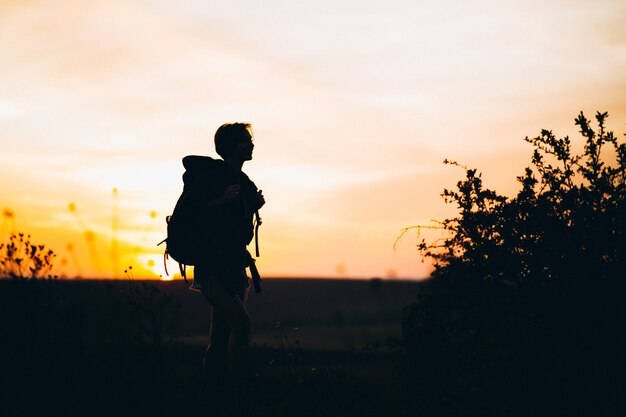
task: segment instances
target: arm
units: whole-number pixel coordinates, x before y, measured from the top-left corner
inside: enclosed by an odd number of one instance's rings
[[[208,202],[208,207],[213,207],[221,205],[226,203],[240,196],[240,184],[233,184],[226,187],[222,195],[213,200]]]

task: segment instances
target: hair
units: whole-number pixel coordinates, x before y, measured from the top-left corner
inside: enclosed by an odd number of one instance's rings
[[[251,123],[245,123],[237,122],[235,123],[226,123],[219,127],[216,132],[214,138],[215,147],[216,151],[222,158],[226,158],[231,155],[233,151],[239,143],[252,139]]]

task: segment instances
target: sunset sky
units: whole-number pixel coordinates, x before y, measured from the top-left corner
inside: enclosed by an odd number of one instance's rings
[[[189,154],[214,155],[212,135],[223,122],[244,121],[254,124],[255,158],[243,168],[267,196],[262,214],[260,271],[267,276],[378,277],[418,278],[427,276],[431,268],[415,252],[416,234],[407,234],[394,252],[393,243],[403,227],[445,218],[455,213],[439,196],[444,187],[452,187],[464,172],[441,163],[446,158],[481,169],[486,185],[511,195],[516,191],[515,178],[529,162],[531,151],[523,137],[537,135],[542,128],[579,139],[573,120],[581,110],[591,117],[597,110],[609,112],[609,128],[622,138],[626,127],[626,3],[622,0],[425,1],[417,0],[249,1],[69,0],[48,1],[6,0],[0,1],[0,209],[4,209],[0,241],[13,229],[27,232],[57,252],[57,272],[66,276],[113,277],[131,265],[136,276],[162,275],[162,248],[154,246],[165,237],[165,216],[170,213],[182,188],[182,157]]]

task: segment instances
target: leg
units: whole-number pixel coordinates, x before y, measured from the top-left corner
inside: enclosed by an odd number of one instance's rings
[[[210,327],[210,341],[204,354],[203,362],[204,370],[209,374],[219,378],[227,373],[228,363],[228,350],[230,334],[230,327],[227,321],[222,317],[216,308],[212,307]],[[203,289],[202,293],[209,302],[212,302],[207,291]]]
[[[222,316],[221,318],[218,309],[212,308],[210,335],[210,343],[208,349],[216,352],[217,353],[226,355],[230,336],[230,328],[227,321]]]
[[[230,367],[232,375],[236,380],[241,379],[245,371],[246,365],[246,356],[250,341],[250,334],[251,322],[247,311],[242,301],[238,295],[230,293],[217,278],[211,277],[210,281],[211,299],[214,313],[229,326],[230,334],[230,338],[228,347]]]

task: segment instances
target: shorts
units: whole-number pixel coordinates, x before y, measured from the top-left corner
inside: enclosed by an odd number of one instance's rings
[[[190,289],[201,292],[210,299],[211,289],[211,281],[217,280],[221,283],[228,293],[233,295],[237,295],[241,298],[244,294],[246,289],[249,285],[249,280],[242,262],[241,266],[237,269],[233,268],[224,268],[212,263],[207,263],[199,264],[194,267],[194,279]]]

